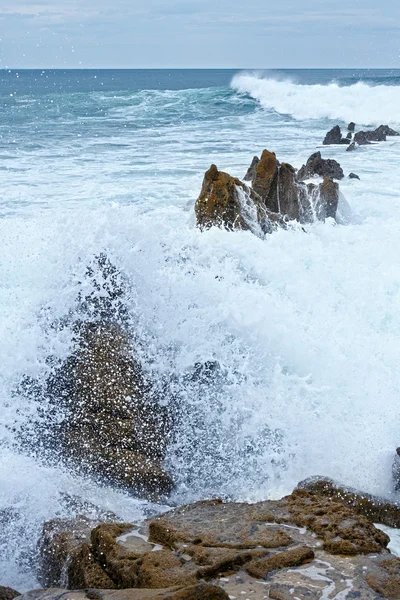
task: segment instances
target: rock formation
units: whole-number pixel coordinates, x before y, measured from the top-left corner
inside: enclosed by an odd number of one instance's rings
[[[330,159],[323,159],[319,151],[310,156],[306,164],[302,166],[298,172],[297,177],[300,182],[315,176],[327,177],[340,180],[344,178],[344,172],[340,165],[336,160]]]
[[[258,195],[255,191],[248,187],[238,179],[232,177],[228,174],[218,170],[215,165],[211,165],[204,178],[200,195],[196,202],[195,209],[197,223],[200,228],[208,228],[214,225],[221,226],[229,230],[252,230],[255,234],[258,230],[262,234],[273,231],[273,222],[277,220],[276,216],[270,214]]]
[[[374,130],[362,131],[355,132],[355,125],[353,122],[348,125],[349,132],[346,137],[342,136],[341,130],[339,125],[337,125],[330,130],[326,135],[323,142],[324,145],[339,144],[347,144],[354,143],[360,145],[367,145],[373,142],[386,141],[386,136],[398,136],[400,134],[387,125],[381,125]]]
[[[78,313],[83,318],[73,321],[74,343],[72,354],[54,369],[44,383],[25,386],[25,392],[33,394],[43,406],[41,423],[34,423],[30,443],[35,448],[39,447],[37,439],[53,460],[60,460],[74,470],[130,490],[141,496],[154,498],[170,492],[173,486],[172,480],[162,467],[162,460],[165,454],[171,422],[167,409],[161,406],[138,361],[133,355],[131,338],[125,320],[123,297],[124,291],[116,269],[103,256],[88,268],[85,288],[90,290],[78,299]],[[26,441],[26,431],[20,435]]]
[[[352,172],[348,175],[349,179],[356,179],[360,180],[360,177],[356,174]]]
[[[257,156],[254,156],[251,164],[247,171],[245,176],[244,177],[244,181],[248,181],[252,182],[254,180],[258,164],[259,164],[260,160]]]
[[[354,132],[355,130],[355,123],[353,122],[351,122],[349,123],[347,128],[349,132]]]
[[[322,144],[325,145],[341,144],[342,137],[341,130],[339,125],[336,125],[327,133]]]
[[[214,164],[205,174],[201,193],[195,205],[197,223],[200,228],[207,228],[213,225],[221,226],[229,230],[248,229],[259,235],[272,232],[278,226],[286,227],[286,222],[295,220],[301,223],[311,223],[316,219],[323,220],[329,217],[335,218],[339,197],[338,186],[327,176],[321,184],[308,186],[297,178],[295,169],[288,163],[279,163],[274,153],[264,149],[260,159],[254,157],[246,176],[251,182],[252,188],[248,187],[239,180],[219,171]],[[337,161],[323,160],[318,152],[310,158],[306,167],[301,168],[303,172],[314,167],[322,172],[333,173],[337,176],[344,176]]]
[[[56,581],[55,574],[62,574],[64,588],[90,589],[91,598],[131,600],[161,598],[218,598],[250,596],[249,592],[254,589],[254,580],[259,580],[263,595],[253,595],[254,599],[267,596],[276,599],[296,597],[302,599],[352,595],[367,600],[376,600],[376,594],[383,594],[385,598],[398,599],[400,587],[400,559],[392,556],[386,548],[390,538],[374,526],[371,519],[393,517],[397,523],[398,509],[390,513],[382,505],[377,509],[371,496],[364,505],[361,495],[353,494],[327,480],[314,480],[303,483],[289,496],[277,501],[265,501],[254,504],[226,503],[219,500],[204,501],[179,508],[147,521],[140,530],[132,524],[104,523],[93,528],[93,524],[80,522],[69,537],[64,525],[57,529],[57,521],[46,525],[44,532],[45,544],[41,543],[42,565],[40,575],[42,584],[60,586],[61,580]],[[24,600],[55,600],[62,591],[50,589],[45,597],[42,592],[25,595]],[[316,580],[314,574],[318,572],[322,575]]]

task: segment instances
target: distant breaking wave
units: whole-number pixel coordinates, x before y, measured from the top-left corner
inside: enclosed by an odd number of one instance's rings
[[[373,86],[361,82],[348,86],[341,86],[333,82],[326,85],[305,85],[297,84],[289,80],[278,80],[271,78],[263,78],[255,74],[241,73],[234,77],[231,84],[233,89],[239,92],[248,94],[260,102],[263,108],[273,110],[281,114],[287,114],[298,120],[329,118],[346,122],[355,121],[360,124],[371,125],[386,123],[392,124],[400,123],[400,87],[396,86],[379,85]]]

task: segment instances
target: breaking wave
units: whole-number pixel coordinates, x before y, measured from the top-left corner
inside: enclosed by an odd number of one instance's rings
[[[295,120],[314,119],[329,119],[347,122],[355,120],[360,124],[367,125],[374,125],[384,123],[399,123],[400,87],[387,85],[371,85],[361,82],[346,86],[333,82],[326,85],[320,84],[311,85],[299,84],[289,80],[279,80],[272,78],[264,78],[255,74],[241,73],[234,77],[231,85],[236,91],[248,94],[257,100],[263,108],[292,116]]]

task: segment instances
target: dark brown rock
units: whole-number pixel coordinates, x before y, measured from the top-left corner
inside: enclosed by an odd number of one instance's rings
[[[53,433],[57,438],[57,444],[62,458],[67,464],[83,473],[97,476],[114,484],[133,489],[140,495],[146,497],[169,493],[173,486],[172,478],[163,470],[160,461],[165,453],[168,435],[168,413],[151,396],[151,385],[146,380],[139,364],[132,358],[130,341],[127,334],[121,326],[115,323],[96,322],[80,325],[75,352],[52,376],[48,383],[48,391],[58,408],[65,407],[66,417]]]
[[[400,528],[400,505],[376,496],[339,485],[327,478],[310,478],[298,484],[298,488],[313,492],[337,502],[341,503],[355,511],[357,514],[361,514],[373,523],[381,523],[390,527],[396,528]]]
[[[124,305],[124,287],[121,275],[104,255],[99,255],[88,268],[83,288],[88,292],[79,292],[77,300],[77,313],[83,318],[69,322],[70,315],[64,319],[73,333],[73,349],[71,355],[64,361],[54,365],[50,375],[44,383],[26,381],[21,386],[39,405],[39,418],[33,425],[18,433],[18,438],[37,452],[42,449],[47,459],[63,463],[74,471],[126,489],[145,498],[157,499],[168,494],[173,488],[172,478],[164,469],[162,463],[172,431],[172,412],[162,404],[152,384],[146,377],[134,350],[132,337],[126,322],[126,309]]]
[[[326,498],[315,492],[309,492],[303,489],[297,489],[289,496],[279,502],[282,507],[286,506],[290,515],[286,518],[300,526],[308,527],[323,539],[323,548],[332,554],[354,555],[358,554],[379,553],[385,550],[390,540],[386,534],[379,530],[367,519],[340,503]]]
[[[302,166],[297,175],[298,180],[301,181],[315,176],[326,177],[334,179],[343,179],[344,173],[340,165],[336,160],[330,159],[323,159],[319,151],[310,156],[306,164]]]
[[[301,546],[281,552],[279,552],[273,555],[250,563],[246,568],[249,574],[254,577],[265,579],[271,572],[276,570],[299,566],[314,559],[314,553],[312,549],[306,546]]]
[[[13,589],[9,587],[0,586],[0,600],[12,600],[17,597],[20,596],[20,593]]]
[[[255,175],[253,179],[253,190],[260,196],[267,206],[272,212],[278,213],[280,212],[277,203],[272,205],[268,200],[272,184],[277,176],[277,172],[279,164],[276,158],[275,153],[264,150],[258,163],[256,168]]]
[[[180,589],[176,587],[164,589],[136,589],[114,590],[89,589],[77,591],[68,592],[64,589],[56,588],[45,590],[36,590],[28,592],[21,597],[21,600],[228,600],[229,596],[220,587],[203,582],[199,582],[194,585]]]
[[[324,145],[340,144],[342,139],[341,129],[340,129],[339,125],[336,125],[327,133],[324,139],[323,144]]]
[[[375,562],[374,566],[367,571],[365,575],[368,585],[376,592],[386,599],[391,600],[398,600],[400,597],[400,559],[396,557],[392,557],[388,558],[383,558]]]
[[[271,219],[265,206],[257,194],[238,179],[218,170],[216,166],[212,165],[205,175],[200,195],[195,204],[195,209],[197,224],[200,228],[208,228],[214,226],[219,226],[231,231],[236,230],[252,230],[255,234],[259,228],[260,233],[270,232],[273,228]]]
[[[69,589],[83,589],[87,588],[110,589],[116,589],[117,585],[113,581],[95,560],[90,548],[87,543],[83,543],[72,555],[68,556],[66,564],[67,570],[67,579],[66,584]]]
[[[238,549],[248,549],[260,547],[269,548],[277,548],[289,545],[292,541],[289,535],[280,526],[265,525],[264,511],[257,512],[258,504],[254,508],[244,504],[226,504],[216,501],[201,502],[177,509],[151,521],[149,526],[150,540],[168,547],[174,547],[181,543],[201,546]]]
[[[325,220],[327,217],[335,219],[339,201],[339,185],[330,178],[324,178],[324,180],[319,187],[319,198],[315,208],[318,220]]]
[[[67,561],[74,553],[79,552],[82,545],[90,542],[90,531],[99,523],[83,516],[79,516],[74,519],[57,519],[45,523],[39,543],[39,549],[40,561],[37,575],[40,583],[45,587],[50,587],[62,585],[68,585],[68,573],[66,569]]]
[[[258,165],[260,161],[260,159],[256,156],[254,156],[250,166],[247,171],[245,176],[244,177],[244,181],[249,181],[253,183],[254,179],[255,179]]]
[[[380,125],[375,131],[376,135],[391,136],[399,136],[400,134],[400,133],[394,130],[387,125]]]

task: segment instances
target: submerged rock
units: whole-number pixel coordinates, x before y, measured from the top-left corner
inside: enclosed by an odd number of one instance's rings
[[[327,133],[322,144],[325,145],[341,144],[342,137],[341,130],[339,125],[336,125]]]
[[[314,177],[314,176],[327,177],[340,180],[344,178],[344,172],[340,165],[336,160],[330,159],[323,159],[319,151],[310,156],[306,164],[302,166],[297,175],[298,180],[301,181]]]
[[[356,174],[352,172],[348,175],[349,179],[356,179],[360,180],[360,177]]]
[[[356,144],[354,143],[356,142],[352,142],[347,148],[346,151],[355,151],[357,148]]]

